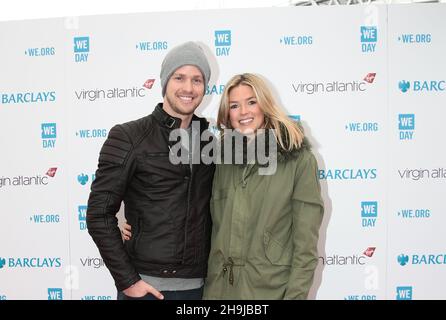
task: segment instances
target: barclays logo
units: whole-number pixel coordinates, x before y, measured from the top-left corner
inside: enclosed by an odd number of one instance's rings
[[[410,262],[410,264],[415,265],[446,265],[446,254],[413,254],[410,258],[409,256],[404,254],[400,254],[397,258],[398,263],[402,266],[404,266]]]
[[[337,169],[319,169],[319,179],[324,180],[322,179],[329,180],[372,180],[377,178],[377,168],[367,169],[362,169],[342,168]]]
[[[403,80],[398,83],[398,85],[399,89],[404,93],[408,91],[410,88],[410,82],[408,81]]]
[[[95,174],[92,174],[90,179],[88,174],[87,174],[82,173],[77,176],[77,181],[82,185],[86,185],[89,180],[91,180],[91,183],[95,178]]]
[[[8,261],[4,258],[0,258],[0,264],[1,268],[6,267],[6,261],[9,268],[57,268],[61,267],[61,257],[22,257],[20,258],[8,258]]]
[[[446,89],[446,81],[444,80],[416,80],[411,83],[411,82],[406,80],[402,80],[398,82],[398,87],[401,92],[405,93],[411,90],[415,92],[434,92],[445,91]]]
[[[224,92],[225,86],[226,85],[213,85],[209,86],[209,84],[206,89],[205,95],[220,95]]]
[[[79,174],[81,175],[78,175],[77,179],[78,181],[81,185],[85,185],[88,181],[88,175],[83,174]]]
[[[31,92],[9,93],[1,93],[1,104],[16,104],[37,103],[54,102],[56,99],[56,91],[46,91],[44,92]]]
[[[397,258],[398,263],[402,266],[405,266],[409,261],[409,256],[404,254],[400,254]]]
[[[93,182],[95,179],[95,174],[91,174],[90,176],[87,174],[82,173],[78,175],[77,180],[81,185],[86,185],[89,181]]]

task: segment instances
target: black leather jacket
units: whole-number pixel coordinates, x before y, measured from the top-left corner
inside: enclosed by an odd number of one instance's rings
[[[193,164],[191,172],[189,164],[173,165],[169,160],[169,149],[177,142],[169,142],[169,134],[172,129],[180,128],[181,120],[170,116],[162,109],[162,104],[158,104],[151,115],[112,128],[100,152],[98,168],[96,172],[96,178],[92,184],[87,213],[87,228],[114,280],[118,290],[125,290],[140,279],[139,273],[160,277],[197,278],[206,276],[210,241],[211,224],[209,203],[215,165]],[[123,200],[125,205],[125,216],[132,229],[132,239],[123,244],[116,216]],[[192,121],[200,121],[200,130],[204,131],[209,125],[207,121],[194,115]]]

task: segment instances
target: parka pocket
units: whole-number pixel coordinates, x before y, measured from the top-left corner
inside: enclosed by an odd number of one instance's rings
[[[290,266],[292,263],[293,251],[291,246],[284,247],[281,243],[273,238],[270,232],[266,231],[264,233],[264,242],[265,254],[267,258],[273,265]]]

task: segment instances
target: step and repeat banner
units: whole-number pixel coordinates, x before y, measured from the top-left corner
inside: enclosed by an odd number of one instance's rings
[[[204,101],[197,112],[215,123],[219,101],[226,82],[234,74],[244,72],[259,73],[267,79],[278,99],[290,116],[301,121],[313,145],[320,167],[319,176],[327,211],[320,232],[319,263],[309,299],[398,299],[446,299],[443,286],[446,281],[446,203],[446,152],[442,146],[446,101],[446,6],[438,4],[408,5],[333,6],[218,10],[77,17],[0,23],[0,216],[2,228],[0,235],[0,299],[66,299],[83,300],[116,299],[116,291],[111,277],[86,229],[87,200],[97,165],[99,151],[111,126],[148,115],[162,99],[159,75],[161,62],[169,49],[188,40],[200,41],[211,61],[212,75]],[[123,221],[122,207],[118,217]]]

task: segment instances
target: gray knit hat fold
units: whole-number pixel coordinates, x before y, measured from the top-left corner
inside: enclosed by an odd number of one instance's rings
[[[205,91],[211,75],[210,66],[202,48],[195,42],[190,41],[173,48],[168,52],[162,63],[161,68],[160,75],[162,90],[162,96],[165,97],[166,87],[168,82],[172,74],[179,68],[186,65],[192,65],[197,67],[201,72],[204,78]]]

